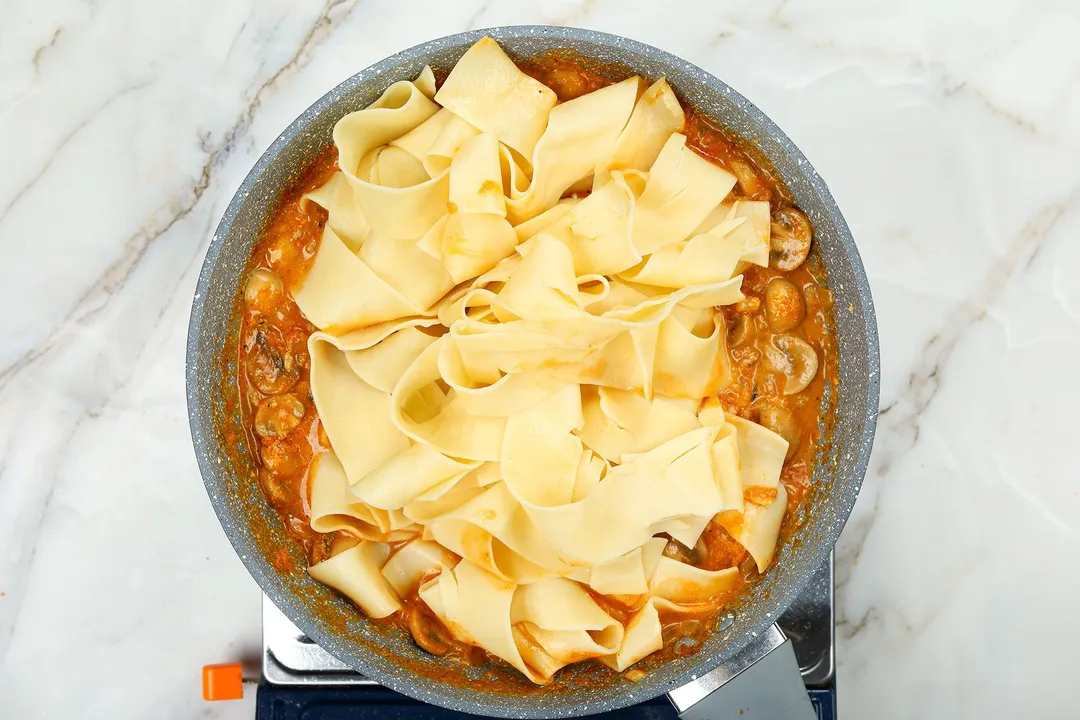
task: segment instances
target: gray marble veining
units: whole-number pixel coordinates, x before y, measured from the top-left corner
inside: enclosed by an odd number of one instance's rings
[[[733,2],[618,3],[613,0],[555,0],[540,4],[422,0],[412,3],[197,0],[182,4],[21,0],[7,4],[0,30],[0,254],[6,268],[0,358],[0,715],[27,718],[81,715],[251,718],[253,692],[242,702],[205,706],[198,692],[200,666],[258,654],[260,593],[234,554],[208,504],[190,447],[181,377],[190,298],[213,228],[244,176],[284,126],[331,87],[396,50],[465,29],[521,23],[571,24],[633,37],[685,58],[728,83],[769,113],[826,178],[857,240],[872,285],[881,335],[883,413],[867,478],[837,550],[840,704],[849,717],[1070,718],[1080,630],[1068,622],[1035,622],[1036,618],[1068,618],[1080,599],[1080,494],[1071,451],[1079,392],[1072,381],[1080,342],[1080,197],[1080,101],[1080,12],[1073,3],[980,2]],[[57,680],[60,656],[83,672]],[[120,693],[110,684],[119,669],[130,681]]]

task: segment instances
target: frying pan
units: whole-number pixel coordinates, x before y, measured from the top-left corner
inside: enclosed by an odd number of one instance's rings
[[[774,623],[828,557],[856,499],[871,452],[878,408],[879,349],[873,305],[866,275],[848,227],[822,179],[788,137],[755,106],[711,74],[671,54],[626,38],[582,29],[544,26],[515,26],[473,31],[432,41],[388,57],[337,86],[298,117],[263,154],[236,193],[210,243],[194,297],[187,346],[187,396],[194,447],[207,491],[225,532],[247,568],[273,602],[311,639],[359,672],[396,691],[447,708],[489,716],[530,718],[578,716],[629,706],[667,693],[684,717],[813,718],[790,646]],[[839,383],[828,383],[826,393],[836,412],[833,421],[820,425],[823,435],[813,480],[815,488],[799,512],[797,530],[779,548],[777,561],[691,657],[650,657],[638,665],[648,671],[637,683],[587,662],[560,672],[555,685],[537,689],[517,674],[497,668],[462,669],[422,653],[403,632],[370,621],[348,601],[307,577],[303,556],[262,494],[251,459],[244,451],[235,374],[239,320],[234,308],[251,248],[285,188],[330,143],[333,124],[346,113],[370,104],[391,82],[414,78],[425,64],[449,69],[471,44],[485,35],[496,38],[511,56],[528,57],[556,48],[569,48],[605,63],[619,63],[648,78],[665,77],[684,100],[718,119],[741,137],[755,139],[815,226],[816,250],[824,262],[835,298]]]

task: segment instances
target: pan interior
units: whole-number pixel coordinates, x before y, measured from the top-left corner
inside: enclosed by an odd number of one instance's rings
[[[312,639],[359,671],[393,689],[430,703],[472,713],[506,717],[559,717],[600,712],[641,702],[685,683],[720,664],[780,615],[828,554],[849,513],[865,472],[873,437],[878,397],[878,349],[873,307],[865,274],[849,230],[822,180],[790,140],[754,106],[717,79],[694,66],[660,50],[616,36],[571,28],[523,26],[481,30],[436,40],[392,56],[346,80],[298,117],[263,155],[233,199],[211,242],[195,294],[188,339],[187,390],[192,435],[204,482],[227,535],[264,592]],[[236,363],[223,361],[223,347],[236,341],[238,326],[233,307],[251,248],[285,188],[330,143],[333,125],[342,115],[371,103],[392,82],[415,77],[425,64],[449,69],[472,43],[486,35],[496,38],[511,56],[530,57],[554,49],[569,48],[604,63],[619,63],[649,78],[666,77],[678,94],[743,137],[756,141],[814,224],[816,243],[835,296],[835,329],[839,354],[838,385],[831,387],[836,415],[828,430],[812,482],[822,488],[804,510],[802,526],[778,551],[777,561],[736,612],[729,627],[712,635],[695,656],[648,664],[646,678],[634,683],[590,663],[561,672],[555,685],[539,689],[518,675],[485,669],[470,671],[449,670],[398,633],[371,622],[349,602],[307,576],[303,559],[264,497],[243,447],[237,401]]]

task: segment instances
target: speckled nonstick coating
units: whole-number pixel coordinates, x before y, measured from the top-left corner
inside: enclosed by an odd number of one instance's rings
[[[661,50],[617,36],[570,27],[516,26],[473,31],[425,43],[389,57],[343,82],[305,111],[274,142],[254,166],[227,209],[210,244],[194,298],[187,347],[187,397],[194,446],[206,488],[225,531],[249,571],[276,605],[318,644],[359,671],[390,688],[423,701],[470,713],[519,718],[564,717],[602,712],[638,703],[677,687],[725,662],[782,613],[829,554],[853,506],[870,457],[878,409],[880,348],[869,285],[850,231],[823,180],[785,134],[754,105],[706,71]],[[243,453],[223,445],[224,430],[238,428],[234,362],[222,362],[223,346],[238,330],[233,308],[250,250],[284,187],[330,143],[333,124],[343,115],[371,103],[392,82],[415,77],[426,63],[448,69],[473,42],[486,35],[494,37],[513,56],[528,57],[553,48],[571,48],[605,63],[620,63],[649,78],[664,76],[685,100],[712,115],[743,137],[756,139],[816,228],[816,242],[835,295],[835,326],[839,349],[839,381],[836,421],[831,424],[813,482],[824,487],[802,511],[806,522],[780,550],[777,561],[736,612],[731,626],[713,633],[696,655],[656,665],[636,684],[607,671],[575,667],[563,688],[531,689],[509,677],[496,690],[479,684],[452,684],[425,677],[422,668],[438,665],[399,633],[386,633],[346,601],[300,572],[281,572],[280,553],[298,553],[254,479],[254,469]]]

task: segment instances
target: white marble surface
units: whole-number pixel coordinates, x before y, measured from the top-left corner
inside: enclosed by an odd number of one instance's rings
[[[1080,6],[1076,2],[768,0],[625,3],[614,0],[549,0],[545,3],[228,0],[153,3],[130,0],[10,0],[0,6],[0,285],[0,710],[1,717],[253,717],[253,691],[243,702],[208,705],[200,697],[200,665],[251,657],[259,644],[259,593],[225,540],[204,493],[190,448],[183,394],[184,337],[195,280],[212,228],[250,165],[289,121],[336,82],[400,48],[468,28],[526,22],[581,25],[627,35],[672,51],[714,72],[752,99],[792,136],[827,179],[856,236],[874,290],[882,338],[882,411],[872,468],[838,552],[839,698],[843,718],[1073,718],[1080,661],[1080,464],[1076,461],[1080,389]]]

